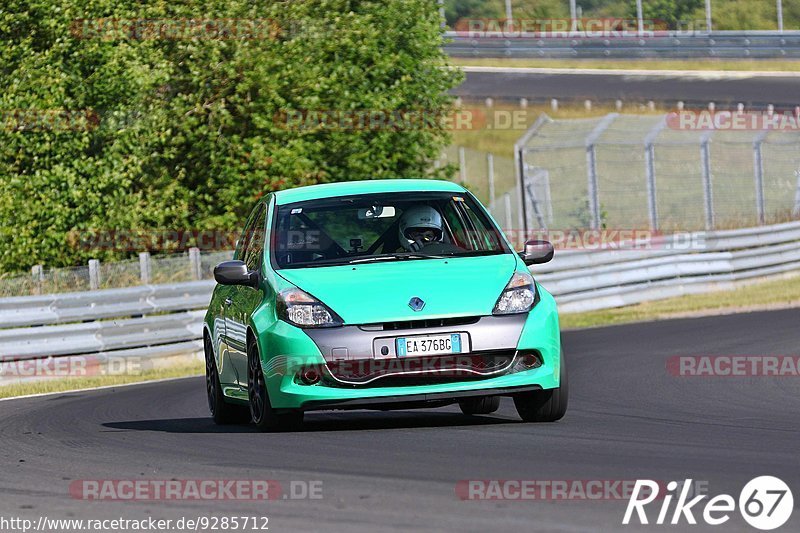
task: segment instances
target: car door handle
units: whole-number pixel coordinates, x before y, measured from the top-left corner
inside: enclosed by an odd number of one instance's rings
[[[227,306],[230,306],[233,302],[231,298],[229,297],[224,300],[224,304]]]

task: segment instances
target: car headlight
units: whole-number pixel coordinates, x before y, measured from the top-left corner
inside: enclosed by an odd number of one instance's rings
[[[515,272],[500,296],[493,310],[493,315],[499,315],[523,313],[530,311],[537,301],[537,293],[534,280],[530,274],[523,272]]]
[[[324,327],[335,327],[343,325],[343,320],[331,309],[309,294],[297,288],[292,288],[280,292],[277,297],[277,313],[280,318],[294,325],[305,328]]]

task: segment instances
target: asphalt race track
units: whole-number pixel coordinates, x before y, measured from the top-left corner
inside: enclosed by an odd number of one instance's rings
[[[800,343],[800,310],[786,310],[566,332],[563,337],[570,371],[571,403],[565,420],[551,425],[521,424],[508,398],[496,415],[468,418],[452,407],[431,411],[311,413],[302,432],[261,435],[248,426],[215,427],[208,417],[202,377],[82,393],[73,393],[0,402],[0,513],[4,516],[82,518],[267,515],[270,531],[372,531],[394,529],[489,531],[685,530],[704,531],[707,527],[620,526],[626,501],[462,501],[455,495],[456,482],[468,479],[619,480],[646,478],[665,481],[691,478],[708,482],[709,493],[737,495],[747,481],[759,475],[778,475],[795,490],[795,513],[782,531],[800,531],[800,377],[736,378],[673,377],[666,372],[666,359],[672,355],[797,354]],[[86,501],[69,497],[72,479],[275,479],[285,485],[291,480],[322,480],[322,500],[165,502]],[[729,522],[714,531],[745,531],[748,526],[737,512]],[[659,508],[653,507],[648,515],[654,520]]]
[[[597,102],[613,102],[618,99],[628,102],[642,103],[649,100],[674,104],[679,100],[691,106],[704,107],[710,102],[714,102],[719,106],[735,107],[740,102],[751,108],[762,109],[771,103],[777,108],[791,110],[800,103],[800,77],[719,76],[674,76],[652,75],[586,74],[562,74],[526,72],[467,72],[465,80],[453,93],[464,98],[476,99],[490,97],[502,100],[517,100],[524,97],[533,102],[543,102],[555,98],[582,102],[587,99]]]

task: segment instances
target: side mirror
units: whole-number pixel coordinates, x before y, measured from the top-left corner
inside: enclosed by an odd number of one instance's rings
[[[525,264],[529,266],[535,264],[541,264],[546,263],[552,260],[554,256],[554,246],[549,241],[537,240],[531,240],[526,242],[524,251],[519,253],[520,256]]]
[[[259,274],[255,271],[250,271],[245,263],[240,260],[233,260],[222,262],[214,268],[214,277],[217,282],[222,285],[239,285],[257,288],[259,283]]]

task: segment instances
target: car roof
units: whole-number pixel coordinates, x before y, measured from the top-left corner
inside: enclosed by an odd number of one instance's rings
[[[457,184],[449,181],[429,179],[384,179],[380,180],[372,180],[352,181],[314,185],[282,190],[275,193],[276,203],[282,205],[310,200],[362,194],[394,192],[465,192],[464,188]]]

